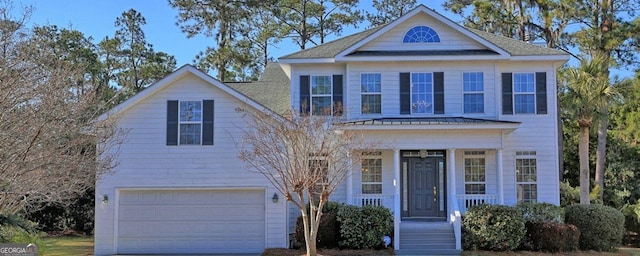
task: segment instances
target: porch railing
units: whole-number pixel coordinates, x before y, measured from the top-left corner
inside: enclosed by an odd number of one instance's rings
[[[458,194],[457,197],[459,206],[462,213],[466,212],[466,210],[470,207],[482,204],[498,204],[498,196],[489,194]]]
[[[353,205],[362,206],[368,206],[366,205],[375,206],[383,206],[392,209],[393,204],[394,196],[393,194],[360,194],[358,195],[353,195],[352,202]]]

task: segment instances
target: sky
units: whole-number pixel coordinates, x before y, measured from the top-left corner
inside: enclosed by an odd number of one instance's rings
[[[95,44],[107,36],[113,37],[116,30],[114,23],[117,17],[132,8],[141,13],[148,23],[142,28],[145,33],[147,42],[153,45],[154,50],[174,55],[177,61],[177,67],[191,63],[198,53],[215,44],[212,38],[207,38],[203,36],[197,36],[193,38],[187,38],[186,34],[182,33],[176,24],[176,18],[178,11],[170,7],[167,0],[35,0],[13,0],[14,13],[19,11],[21,6],[33,6],[35,9],[30,19],[31,25],[56,25],[63,28],[72,28],[82,32],[87,36],[91,36]],[[289,39],[285,39],[275,48],[270,49],[272,57],[278,58],[300,49]],[[446,0],[425,0],[417,1],[458,22],[460,17],[446,12],[441,6]],[[362,26],[357,29],[350,26],[344,28],[343,37],[364,29]],[[373,11],[371,0],[362,0],[359,8]],[[330,40],[337,39],[334,35]],[[15,17],[19,17],[16,13]]]

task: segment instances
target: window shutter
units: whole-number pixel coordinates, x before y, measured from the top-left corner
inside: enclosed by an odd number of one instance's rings
[[[537,72],[536,75],[536,108],[537,114],[547,114],[547,108],[546,77],[546,73],[544,72]]]
[[[433,73],[434,77],[434,114],[443,114],[445,113],[444,90],[444,73],[442,72],[435,72]]]
[[[502,114],[508,115],[513,114],[513,96],[512,73],[502,73]]]
[[[166,145],[178,145],[178,100],[168,100],[167,103],[167,120],[166,141]]]
[[[400,107],[400,114],[409,114],[411,113],[411,109],[410,86],[410,73],[400,73]]]
[[[344,108],[343,101],[343,75],[333,75],[333,111],[333,115],[336,116],[341,116],[343,113]]]
[[[203,113],[202,124],[202,145],[213,145],[214,137],[214,100],[203,100],[203,110],[202,115]]]
[[[300,78],[300,110],[301,114],[305,115],[310,113],[310,107],[311,103],[310,96],[310,76],[306,75],[301,75]]]

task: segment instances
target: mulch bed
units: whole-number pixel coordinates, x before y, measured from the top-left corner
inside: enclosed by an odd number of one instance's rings
[[[379,256],[394,255],[393,247],[388,249],[380,250],[350,250],[328,249],[319,249],[318,252],[319,255],[328,256]],[[298,249],[294,249],[274,248],[272,249],[267,249],[263,252],[262,256],[300,256],[306,254],[306,250]]]

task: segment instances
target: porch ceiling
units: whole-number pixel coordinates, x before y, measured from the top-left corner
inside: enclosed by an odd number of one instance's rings
[[[435,130],[449,130],[453,129],[460,130],[471,130],[475,129],[484,130],[502,130],[511,132],[518,128],[521,123],[519,122],[496,120],[474,118],[456,117],[423,117],[413,118],[398,117],[394,118],[376,118],[343,122],[343,125],[350,126],[346,129],[363,130],[384,130],[388,129],[399,130],[397,129],[406,130],[420,129]]]

